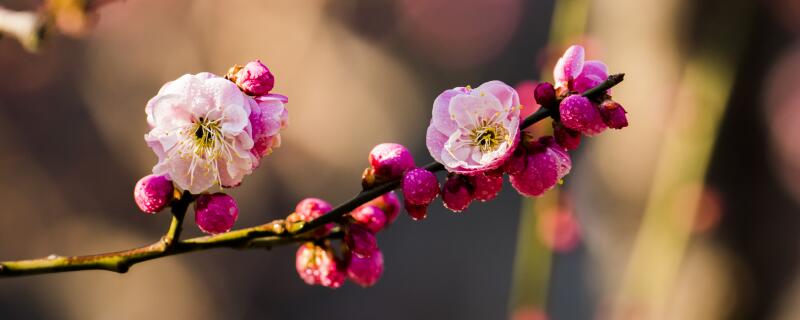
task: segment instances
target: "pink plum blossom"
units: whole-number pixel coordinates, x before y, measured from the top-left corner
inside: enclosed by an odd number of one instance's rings
[[[383,273],[384,268],[384,264],[382,252],[377,250],[367,257],[360,257],[355,255],[351,255],[347,269],[347,275],[350,280],[363,287],[368,287],[374,285],[379,280]]]
[[[368,159],[373,170],[373,174],[379,177],[387,178],[391,179],[399,177],[407,170],[415,167],[414,159],[409,151],[402,145],[395,143],[381,143],[373,148],[369,154]]]
[[[604,100],[600,105],[599,109],[601,114],[604,121],[610,128],[617,129],[621,129],[628,126],[628,122],[626,114],[626,110],[618,103],[612,100]]]
[[[299,247],[296,254],[296,269],[301,279],[309,285],[320,285],[332,288],[338,288],[343,284],[346,276],[344,271],[337,262],[333,253],[329,248],[325,248],[314,244],[315,243],[308,242]]]
[[[365,227],[375,234],[385,227],[387,223],[387,219],[385,213],[379,207],[372,205],[363,205],[350,213],[350,216],[359,224]]]
[[[249,62],[239,70],[235,77],[235,82],[241,89],[245,93],[252,96],[261,96],[269,93],[274,88],[275,77],[265,65],[259,60],[255,60]]]
[[[448,209],[454,212],[461,212],[467,208],[474,198],[468,178],[466,176],[455,174],[449,174],[441,190],[441,195],[444,206]]]
[[[400,211],[400,203],[395,191],[391,191],[372,200],[361,206],[361,207],[368,206],[375,206],[382,210],[386,218],[386,224],[387,226],[394,222],[398,216]]]
[[[475,199],[484,202],[494,199],[498,195],[502,188],[503,182],[503,176],[499,174],[488,174],[487,173],[470,176],[470,180],[473,190]]]
[[[406,202],[415,205],[427,205],[435,199],[440,192],[438,181],[433,173],[425,169],[419,168],[414,168],[406,172],[401,182],[401,186]]]
[[[148,101],[145,109],[151,130],[145,136],[145,140],[160,159],[153,169],[154,174],[167,176],[181,189],[196,193],[201,193],[216,184],[229,187],[239,185],[244,177],[251,173],[257,158],[251,153],[254,143],[251,132],[252,128],[249,119],[252,109],[258,107],[257,102],[241,92],[237,86],[228,80],[209,73],[201,73],[194,75],[188,74],[166,84],[160,89],[157,95]]]
[[[209,234],[215,234],[229,231],[237,220],[239,212],[238,207],[233,197],[223,193],[216,193],[212,194],[204,194],[198,197],[195,203],[195,222],[202,231]]]
[[[519,140],[520,104],[517,92],[511,87],[500,81],[489,81],[474,89],[467,87],[460,87],[444,91],[434,101],[431,121],[427,131],[426,144],[431,156],[438,162],[442,163],[449,172],[467,174],[473,174],[497,168],[512,154]]]
[[[552,122],[553,128],[553,133],[556,143],[563,147],[567,150],[573,150],[577,149],[580,144],[581,140],[581,133],[577,131],[565,127],[561,122],[555,121]]]
[[[416,221],[422,220],[426,218],[427,214],[428,205],[416,205],[409,203],[405,200],[404,205],[406,210],[411,218]]]
[[[161,211],[169,204],[173,197],[174,187],[172,182],[165,176],[149,175],[142,178],[136,183],[134,191],[134,198],[136,203],[141,210],[146,213],[153,214]]]
[[[254,98],[258,105],[252,108],[249,118],[252,128],[252,136],[254,144],[250,152],[255,156],[254,167],[258,167],[261,158],[271,153],[273,149],[279,147],[281,142],[280,130],[284,129],[288,124],[288,112],[284,105],[289,101],[285,96],[274,94],[270,94]]]
[[[321,199],[315,198],[306,198],[297,203],[295,210],[295,214],[296,212],[302,221],[309,222],[320,217],[328,212],[332,210],[332,206],[326,201]]]
[[[595,60],[585,61],[585,51],[583,47],[578,45],[573,45],[567,49],[562,57],[558,60],[554,69],[554,77],[556,88],[568,91],[574,91],[582,93],[589,89],[598,85],[608,78],[608,68],[603,62]]]
[[[598,107],[587,98],[580,95],[570,95],[561,102],[559,107],[561,123],[566,127],[588,136],[594,136],[604,131],[607,127]]]
[[[377,242],[374,233],[362,225],[356,224],[348,224],[344,240],[351,253],[360,257],[368,257],[378,250]]]
[[[333,209],[332,207],[327,201],[316,198],[305,198],[296,205],[295,212],[287,218],[287,222],[300,222],[298,221],[308,222],[312,221],[326,214]],[[319,236],[324,236],[335,227],[335,223],[329,223],[324,227],[316,230],[315,234]]]
[[[553,187],[570,171],[572,165],[571,160],[566,151],[553,140],[553,138],[548,136],[531,143],[527,148],[528,152],[526,159],[526,165],[524,170],[515,174],[510,174],[510,181],[513,187],[521,194],[528,196],[539,196]]]
[[[534,91],[534,98],[538,104],[546,108],[551,106],[556,100],[556,93],[553,85],[547,82],[542,82],[544,83],[539,83],[536,87]]]

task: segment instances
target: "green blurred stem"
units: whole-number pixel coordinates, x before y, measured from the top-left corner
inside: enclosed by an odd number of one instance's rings
[[[320,240],[312,231],[330,223],[343,224],[347,222],[347,214],[361,205],[399,187],[401,179],[393,179],[361,192],[350,200],[340,205],[321,217],[310,222],[296,222],[292,223],[280,220],[253,227],[235,230],[214,235],[180,240],[183,219],[189,206],[195,200],[195,196],[185,191],[172,205],[173,218],[169,229],[159,241],[147,246],[123,251],[83,256],[63,256],[53,255],[38,259],[0,262],[0,277],[8,277],[85,270],[105,270],[125,274],[133,264],[172,255],[222,247],[240,249],[266,248],[293,243]],[[596,87],[587,91],[582,95],[595,99],[623,80],[623,74],[610,75],[607,80]],[[520,126],[523,129],[537,122],[556,115],[557,103],[546,108],[541,108],[524,120]],[[443,164],[432,162],[422,167],[432,172],[444,170]],[[324,237],[327,239],[342,238],[342,231],[336,231]]]

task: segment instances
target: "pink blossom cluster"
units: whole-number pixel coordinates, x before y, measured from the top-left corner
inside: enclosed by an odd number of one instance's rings
[[[496,198],[503,186],[504,176],[508,175],[511,186],[524,196],[539,196],[557,185],[570,171],[572,163],[568,150],[576,150],[583,135],[594,136],[609,127],[619,129],[628,125],[625,111],[606,91],[588,98],[581,95],[609,78],[606,65],[599,61],[584,61],[584,48],[572,45],[557,63],[554,71],[555,85],[545,82],[536,86],[532,96],[539,105],[550,110],[554,128],[553,135],[536,138],[520,130],[520,99],[516,90],[500,81],[489,81],[475,88],[467,86],[446,90],[434,100],[431,121],[427,131],[426,144],[431,156],[449,172],[441,186],[432,168],[417,167],[410,152],[398,143],[382,143],[373,148],[368,157],[370,166],[363,172],[362,185],[366,191],[385,182],[399,181],[405,209],[413,220],[422,220],[427,216],[428,206],[440,195],[445,207],[454,212],[463,212],[474,200],[487,201]],[[393,191],[350,212],[348,222],[343,225],[344,249],[338,256],[329,242],[304,244],[297,251],[297,270],[302,279],[309,284],[338,288],[346,277],[361,286],[372,286],[383,273],[383,257],[377,245],[376,234],[397,218],[399,202]],[[303,202],[312,201],[329,211],[331,206],[319,199],[305,199],[298,206],[296,215],[308,217],[307,222],[317,218],[322,214],[302,214]],[[333,225],[323,228],[328,233]]]
[[[393,191],[382,195],[364,204],[350,212],[348,223],[343,226],[344,231],[343,250],[337,254],[330,240],[326,241],[307,242],[299,247],[296,256],[296,269],[301,279],[310,285],[320,285],[332,288],[338,288],[343,284],[345,279],[364,287],[372,286],[379,280],[383,273],[384,264],[383,255],[378,246],[376,234],[387,227],[397,218],[400,208],[399,200]],[[323,200],[314,198],[308,198],[303,200],[297,205],[296,210],[290,217],[298,217],[302,221],[309,222],[315,219],[331,210],[331,206]],[[327,227],[322,229],[326,232],[331,232]],[[321,239],[324,235],[317,234]]]
[[[150,130],[145,136],[145,140],[158,157],[158,162],[153,168],[153,174],[142,178],[137,184],[134,191],[134,199],[142,211],[152,214],[164,210],[183,190],[195,197],[195,222],[204,233],[215,234],[230,230],[238,216],[238,209],[233,198],[223,193],[208,194],[208,190],[214,186],[229,188],[239,186],[244,178],[260,165],[262,159],[281,144],[280,131],[288,125],[287,97],[270,92],[274,86],[274,76],[266,66],[256,59],[243,66],[235,66],[223,77],[210,73],[188,74],[167,83],[160,89],[157,95],[148,101],[145,110]]]
[[[536,138],[519,127],[523,122],[519,92],[499,80],[489,81],[474,88],[467,86],[445,90],[434,101],[426,138],[427,149],[436,163],[418,168],[408,148],[396,143],[383,143],[373,147],[368,156],[369,166],[362,175],[363,197],[396,187],[400,187],[404,207],[413,220],[422,220],[427,216],[429,204],[441,196],[444,208],[460,213],[475,201],[488,201],[496,198],[503,187],[506,175],[513,189],[524,196],[540,196],[561,182],[571,170],[572,162],[568,152],[577,148],[583,136],[594,136],[609,128],[620,129],[628,125],[626,110],[606,92],[588,92],[610,78],[606,64],[586,59],[583,47],[571,46],[559,60],[554,69],[554,84],[542,82],[532,92],[534,100],[553,118],[553,134]],[[208,193],[210,187],[230,188],[240,185],[244,177],[260,165],[261,159],[280,145],[280,130],[287,126],[286,96],[271,93],[276,80],[268,68],[256,59],[243,66],[233,66],[224,77],[206,73],[183,76],[164,85],[156,96],[149,101],[145,110],[150,129],[144,138],[159,158],[151,173],[136,184],[133,197],[142,211],[153,214],[162,210],[181,197],[190,197],[195,203],[195,222],[204,233],[215,234],[230,231],[239,214],[235,200],[222,192]],[[376,237],[397,219],[400,209],[400,200],[393,190],[359,206],[343,216],[302,234],[310,239],[299,247],[296,254],[296,269],[301,279],[308,284],[336,288],[348,280],[364,287],[373,286],[384,272],[383,256]],[[284,221],[288,229],[303,230],[304,225],[331,213],[333,206],[322,199],[306,197]],[[441,184],[434,172],[442,169],[448,172]]]

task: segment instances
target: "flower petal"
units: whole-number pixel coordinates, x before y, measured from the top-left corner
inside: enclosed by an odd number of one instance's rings
[[[455,121],[459,128],[465,128],[470,129],[474,128],[480,124],[481,120],[486,120],[495,118],[499,115],[509,111],[504,109],[499,100],[493,95],[476,91],[472,91],[469,95],[460,95],[455,97],[450,100],[449,112],[451,117]]]
[[[516,107],[520,105],[519,96],[515,89],[509,86],[501,81],[497,80],[493,80],[485,83],[474,89],[474,91],[484,91],[489,93],[493,95],[500,101],[501,105],[508,108],[511,107]]]
[[[431,124],[443,134],[448,136],[454,132],[455,132],[458,126],[451,117],[449,111],[450,102],[453,97],[460,95],[465,95],[466,89],[462,87],[457,87],[457,88],[446,90],[439,95],[435,100],[433,106]]]
[[[574,45],[569,47],[558,61],[554,69],[554,79],[557,86],[560,86],[567,83],[571,80],[575,79],[581,72],[584,64],[585,52],[584,48],[578,45]]]
[[[427,129],[426,140],[426,145],[428,149],[430,154],[434,159],[435,161],[440,162],[442,161],[441,156],[442,150],[444,149],[444,145],[447,141],[448,137],[437,130],[435,126],[431,123]]]

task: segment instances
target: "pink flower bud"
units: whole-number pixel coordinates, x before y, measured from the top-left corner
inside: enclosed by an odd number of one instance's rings
[[[321,199],[315,198],[306,198],[299,202],[296,206],[295,212],[304,222],[309,222],[323,215],[332,210],[332,206],[327,202]]]
[[[368,257],[378,250],[377,241],[374,233],[365,227],[358,224],[349,224],[345,236],[344,240],[351,253],[359,257]]]
[[[598,109],[588,98],[578,95],[572,95],[562,100],[559,108],[560,112],[561,121],[566,127],[580,132],[585,135],[592,136],[598,134],[607,128]]]
[[[416,205],[427,205],[435,199],[439,193],[439,185],[436,176],[430,171],[420,168],[415,168],[407,171],[402,180],[401,186],[406,202]]]
[[[552,84],[547,82],[542,82],[544,83],[539,83],[536,87],[534,91],[534,97],[537,103],[543,107],[547,108],[553,105],[556,99],[556,93],[554,88]]]
[[[162,175],[157,176],[152,174],[142,178],[136,183],[134,191],[134,198],[136,203],[141,210],[146,213],[153,214],[161,211],[170,203],[173,197],[174,189],[173,183],[166,176]]]
[[[457,174],[449,174],[441,191],[441,194],[444,206],[454,212],[460,212],[467,208],[473,199],[471,187],[469,184],[469,179],[465,176]]]
[[[202,231],[209,234],[216,234],[229,231],[237,220],[239,211],[235,200],[229,195],[222,193],[216,193],[212,194],[203,194],[198,197],[195,202],[195,222]]]
[[[371,231],[371,232],[376,233],[383,229],[387,225],[387,220],[386,216],[383,211],[379,207],[371,205],[363,205],[349,214],[357,223],[362,225]]]
[[[303,281],[310,285],[320,285],[332,288],[337,288],[342,285],[345,279],[345,273],[340,268],[332,251],[327,248],[321,247],[309,242],[299,247],[296,256],[296,267],[298,274]]]
[[[503,165],[503,171],[509,174],[516,174],[520,173],[525,170],[527,159],[527,155],[524,147],[518,147],[514,152],[507,162]]]
[[[383,143],[374,147],[371,151],[368,158],[374,174],[380,180],[399,178],[407,170],[415,167],[413,156],[405,147],[399,144],[393,143]]]
[[[578,148],[580,144],[581,140],[581,136],[580,132],[565,127],[561,122],[553,121],[553,132],[556,142],[567,150],[574,150]]]
[[[379,280],[382,275],[384,267],[383,256],[381,251],[378,250],[368,257],[359,257],[355,255],[351,255],[347,270],[347,274],[350,280],[363,287],[368,287],[374,285]]]
[[[400,203],[396,194],[393,190],[364,204],[363,206],[371,205],[380,208],[383,212],[386,218],[386,227],[395,221],[399,213],[400,209]]]
[[[503,175],[479,174],[470,176],[470,177],[475,199],[485,202],[494,199],[498,195],[502,188],[503,182]]]
[[[423,220],[427,215],[428,205],[416,205],[408,203],[408,201],[405,201],[404,204],[406,210],[411,218],[416,221]]]
[[[513,187],[520,193],[527,196],[539,196],[553,187],[571,170],[571,161],[569,156],[563,148],[557,145],[551,137],[544,137],[533,144],[539,144],[539,146],[528,147],[527,165],[526,169],[520,173],[510,175],[510,181]]]
[[[626,112],[622,106],[618,103],[612,100],[606,100],[601,103],[600,107],[600,111],[604,121],[610,127],[614,129],[620,129],[628,126],[628,121],[626,116]]]
[[[241,89],[245,93],[252,96],[259,96],[267,94],[273,89],[275,80],[274,76],[266,66],[259,60],[255,60],[246,64],[243,68],[239,70],[236,76],[236,83]]]
[[[324,215],[332,210],[332,206],[327,202],[321,199],[315,198],[307,198],[302,200],[296,205],[295,212],[296,217],[305,222],[310,222]],[[329,223],[317,230],[316,235],[320,237],[327,235],[335,227],[335,223]]]

